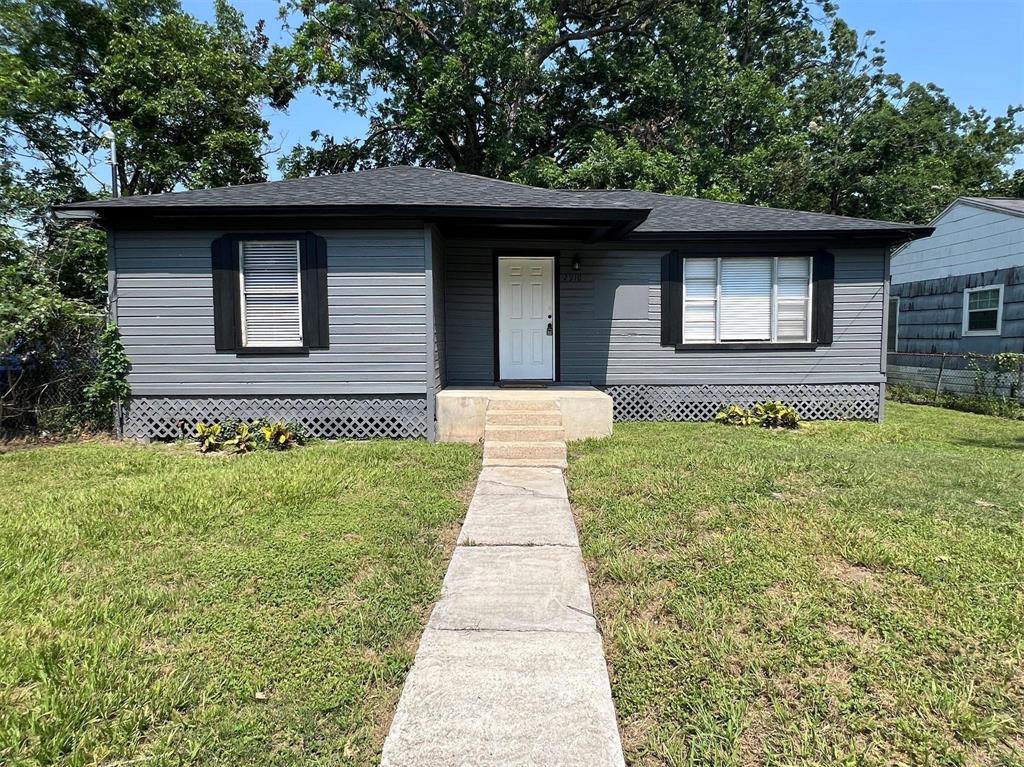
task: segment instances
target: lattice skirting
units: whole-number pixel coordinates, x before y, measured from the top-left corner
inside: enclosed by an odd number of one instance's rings
[[[724,407],[731,404],[750,406],[758,402],[779,400],[796,408],[802,418],[808,420],[878,420],[880,389],[877,384],[857,384],[823,385],[802,384],[798,385],[634,385],[609,386],[605,389],[614,401],[614,420],[619,421],[698,421],[711,420]]]
[[[274,398],[211,397],[207,398],[173,397],[132,397],[123,414],[123,435],[134,438],[174,439],[182,436],[182,429],[191,434],[197,421],[211,422],[232,418],[251,421],[258,419],[283,419],[300,423],[312,438],[408,438],[425,437],[427,432],[426,401],[424,397]]]

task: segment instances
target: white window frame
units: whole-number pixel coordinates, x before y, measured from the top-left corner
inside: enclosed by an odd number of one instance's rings
[[[778,256],[757,256],[761,258],[769,258],[771,262],[770,327],[770,340],[721,340],[721,268],[723,257],[715,257],[716,265],[716,288],[714,301],[715,307],[715,340],[686,341],[686,307],[687,303],[686,276],[686,257],[682,259],[682,346],[691,345],[698,346],[712,344],[726,346],[736,344],[803,344],[812,343],[812,319],[814,308],[814,292],[813,257],[796,254],[788,255],[783,256],[805,258],[808,263],[808,275],[806,324],[804,338],[800,340],[788,339],[778,340]],[[693,256],[694,259],[707,260],[710,256]],[[699,299],[707,303],[713,299]]]
[[[965,288],[963,294],[962,323],[962,336],[1001,336],[1001,330],[1003,310],[1003,284],[998,284],[989,285],[970,288]],[[969,297],[971,293],[998,290],[998,296],[996,328],[989,330],[969,330],[969,320],[970,316]],[[975,311],[991,311],[990,309]]]
[[[303,311],[302,306],[302,280],[301,257],[301,244],[299,240],[270,240],[257,238],[238,241],[240,306],[240,317],[243,348],[292,348],[303,347],[305,343],[302,324]],[[297,342],[261,343],[254,347],[250,347],[247,337],[245,271],[245,244],[276,244],[282,242],[294,242],[296,263],[296,294],[298,303],[299,335]],[[279,295],[279,291],[261,291],[253,290],[253,294]]]
[[[895,301],[895,312],[891,312],[888,320],[889,326],[893,327],[894,337],[893,349],[886,352],[896,353],[898,351],[899,331],[899,317],[901,306],[901,297],[889,295],[890,307],[892,301]],[[886,347],[888,343],[888,339],[886,337]]]

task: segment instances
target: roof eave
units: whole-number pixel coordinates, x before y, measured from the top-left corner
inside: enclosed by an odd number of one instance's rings
[[[931,235],[934,231],[934,227],[909,227],[907,228],[849,229],[817,230],[809,229],[763,230],[674,231],[634,231],[625,238],[630,241],[669,242],[692,241],[834,240],[857,241],[883,241],[894,244],[923,238]]]

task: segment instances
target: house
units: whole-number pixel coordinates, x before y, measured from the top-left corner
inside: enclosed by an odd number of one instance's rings
[[[111,306],[133,366],[123,430],[127,436],[169,437],[199,419],[281,417],[297,419],[318,436],[480,438],[482,406],[504,386],[549,386],[562,405],[569,438],[610,432],[612,412],[618,420],[708,419],[727,403],[780,399],[794,404],[806,418],[881,418],[885,380],[885,316],[890,247],[929,234],[928,227],[733,204],[644,192],[552,190],[427,168],[392,167],[337,175],[64,205],[57,212],[63,217],[93,217],[108,230]]]
[[[891,351],[918,354],[966,353],[983,354],[1024,351],[1024,199],[959,197],[933,220],[934,234],[927,240],[912,242],[892,255],[891,315],[895,317],[887,343]]]

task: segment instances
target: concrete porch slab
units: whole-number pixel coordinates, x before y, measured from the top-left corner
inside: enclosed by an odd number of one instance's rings
[[[609,395],[591,386],[555,384],[541,389],[518,389],[494,387],[447,387],[436,394],[436,414],[438,439],[443,442],[476,442],[484,437],[488,407],[504,413],[520,410],[555,409],[561,412],[565,439],[570,440],[609,436],[612,432],[613,402]]]
[[[550,767],[620,767],[624,765],[600,637],[598,633],[527,633],[479,631],[461,632],[426,629],[383,750],[382,767]]]
[[[567,491],[562,471],[557,468],[525,467],[502,467],[484,467],[479,476],[474,495],[513,495],[537,498],[542,497],[567,499]]]
[[[558,546],[458,546],[455,551],[443,584],[442,595],[431,615],[427,627],[435,629],[457,629],[552,632],[596,632],[596,626],[586,573],[579,548]]]
[[[461,546],[484,545],[549,545],[578,546],[578,539],[568,499],[526,497],[519,495],[476,495],[470,505],[458,541]]]

